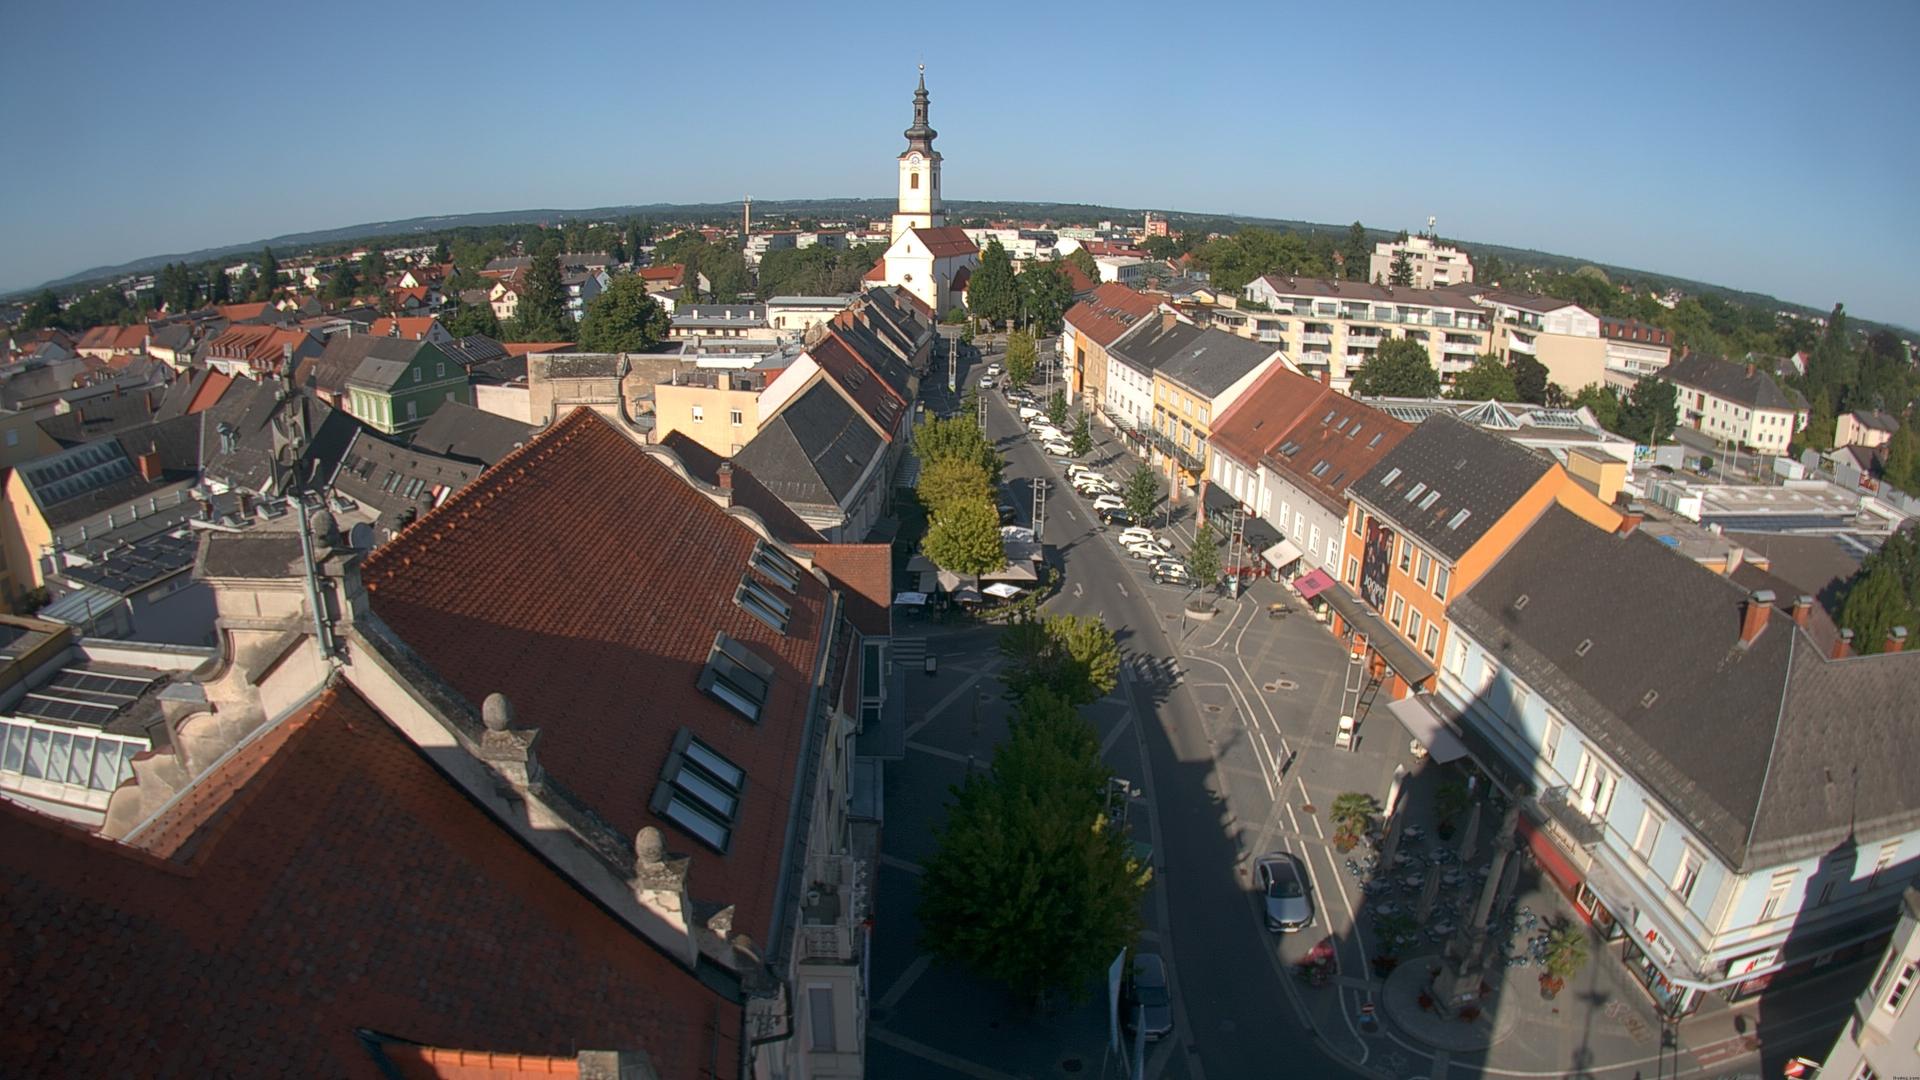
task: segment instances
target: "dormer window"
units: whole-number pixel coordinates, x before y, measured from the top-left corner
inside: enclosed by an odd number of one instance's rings
[[[716,636],[706,665],[698,681],[698,688],[731,707],[751,721],[758,722],[770,692],[773,673],[771,665],[756,655],[742,643],[720,631]]]
[[[744,786],[744,771],[712,748],[696,739],[684,728],[678,733],[651,803],[652,811],[674,823],[703,843],[722,853],[728,849]]]
[[[789,604],[775,596],[769,588],[756,578],[750,575],[742,581],[735,594],[735,602],[773,630],[784,635],[791,615],[791,608]]]
[[[799,564],[763,540],[757,543],[750,561],[752,566],[760,570],[789,593],[796,592],[803,569]]]

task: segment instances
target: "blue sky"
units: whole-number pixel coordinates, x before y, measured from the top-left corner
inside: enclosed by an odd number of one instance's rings
[[[1057,5],[979,0],[955,6],[629,3],[262,6],[122,2],[9,6],[8,167],[0,172],[0,288],[18,288],[95,265],[300,231],[438,213],[728,199],[891,195],[917,61],[926,61],[948,197],[1089,202],[1415,228],[1437,214],[1443,234],[1666,272],[1920,327],[1920,106],[1904,51],[1920,34],[1920,4],[1293,5]]]

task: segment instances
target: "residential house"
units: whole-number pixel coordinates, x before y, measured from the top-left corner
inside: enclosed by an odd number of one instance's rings
[[[210,368],[190,368],[181,371],[181,376],[168,385],[164,396],[154,414],[155,420],[167,420],[178,416],[195,414],[204,411],[220,400],[236,382],[236,378]]]
[[[87,543],[138,539],[177,525],[181,517],[194,514],[188,496],[197,476],[197,417],[184,417],[121,431],[17,465],[4,480],[8,512],[3,525],[4,571],[0,579],[0,593],[11,603],[46,585],[49,572],[60,565],[63,551]]]
[[[173,321],[150,323],[146,349],[148,355],[181,371],[191,365],[193,352],[199,342],[202,327],[188,319]]]
[[[567,313],[577,323],[584,318],[588,306],[610,285],[610,279],[605,269],[597,270],[580,269],[563,272],[561,282],[565,294]]]
[[[1763,454],[1785,455],[1795,434],[1806,425],[1809,414],[1808,402],[1798,390],[1779,384],[1773,375],[1753,363],[1739,364],[1700,354],[1689,354],[1669,365],[1663,376],[1676,387],[1680,422],[1714,438],[1718,442]]]
[[[197,422],[202,485],[211,496],[245,495],[233,506],[242,519],[248,517],[256,500],[275,500],[322,488],[361,425],[352,417],[277,380],[240,380],[212,406],[186,419]]]
[[[1920,891],[1910,886],[1903,895],[1898,920],[1873,979],[1855,1000],[1852,1018],[1817,1071],[1818,1075],[1832,1077],[1890,1077],[1920,1075],[1920,1008],[1913,1007],[1914,987],[1920,977]]]
[[[769,382],[785,370],[786,359],[781,357],[779,367],[738,370],[698,368],[674,371],[670,382],[656,384],[653,391],[655,424],[652,441],[662,442],[675,433],[723,457],[735,456],[760,430],[759,401]]]
[[[1368,688],[1355,715],[1359,721],[1379,687],[1391,702],[1430,685],[1447,637],[1446,604],[1475,583],[1548,507],[1558,505],[1604,528],[1614,528],[1622,515],[1600,501],[1554,460],[1444,412],[1422,422],[1348,488],[1344,565],[1336,580],[1316,579],[1316,595],[1331,607],[1334,633],[1353,642],[1353,654],[1362,655]]]
[[[101,369],[97,361],[70,355],[55,359],[32,359],[7,368],[0,376],[0,408],[23,411],[50,404],[79,388],[87,386],[95,371]]]
[[[1252,515],[1276,528],[1279,539],[1261,549],[1261,559],[1286,577],[1297,562],[1303,571],[1321,567],[1337,577],[1346,552],[1347,487],[1393,450],[1413,428],[1369,405],[1336,392],[1327,384],[1277,364],[1267,369],[1234,404],[1215,417],[1210,436],[1209,490],[1219,490]]]
[[[353,404],[346,383],[380,341],[390,342],[387,349],[400,350],[407,348],[404,341],[396,342],[388,336],[379,336],[347,329],[328,336],[321,353],[300,363],[293,373],[293,383],[300,390],[316,397],[333,407],[350,411]]]
[[[496,318],[503,322],[513,319],[517,313],[517,307],[524,284],[524,274],[517,272],[494,280],[487,293],[487,300]]]
[[[1101,283],[1116,283],[1130,287],[1142,286],[1163,265],[1146,258],[1135,256],[1105,255],[1094,257]]]
[[[389,542],[394,536],[473,481],[485,467],[389,442],[362,427],[339,459],[338,467],[327,480],[328,505],[354,548],[366,551]]]
[[[465,369],[430,342],[379,337],[346,382],[352,416],[388,435],[412,432],[445,402],[472,403],[472,396]]]
[[[1065,314],[1059,350],[1069,401],[1082,401],[1094,416],[1117,426],[1135,427],[1144,433],[1146,419],[1112,407],[1109,402],[1107,349],[1124,333],[1157,310],[1157,301],[1116,282],[1097,286],[1089,296],[1075,304]]]
[[[536,429],[531,425],[483,411],[473,406],[458,402],[442,404],[414,434],[409,444],[413,449],[488,468],[528,441]]]
[[[681,305],[670,318],[669,338],[676,340],[748,339],[753,340],[774,340],[784,335],[772,329],[768,317],[768,306],[763,304],[727,304],[697,305]]]
[[[58,451],[61,445],[39,424],[37,412],[0,410],[0,469],[9,469],[21,463]]]
[[[711,291],[711,284],[706,275],[696,272],[690,283],[684,264],[667,264],[659,266],[645,267],[635,271],[642,279],[647,293],[664,306],[671,315],[680,302],[698,298],[687,296],[688,286],[697,294],[704,295]]]
[[[258,324],[235,323],[202,344],[195,359],[197,365],[213,368],[229,375],[244,375],[251,378],[292,374],[301,362],[319,355],[326,345],[318,336],[304,329]]]
[[[1882,410],[1857,410],[1842,414],[1836,422],[1836,447],[1856,446],[1871,449],[1885,446],[1898,430],[1900,420]]]
[[[1470,283],[1474,280],[1474,270],[1470,257],[1463,251],[1442,243],[1433,235],[1419,234],[1397,240],[1377,243],[1369,259],[1368,278],[1375,283],[1391,284],[1396,260],[1403,257],[1412,275],[1411,287],[1425,289]]]
[[[1420,703],[1416,724],[1465,736],[1467,750],[1525,807],[1521,831],[1542,867],[1604,934],[1623,940],[1618,956],[1666,1013],[1683,1016],[1713,993],[1736,1001],[1835,960],[1877,953],[1920,861],[1920,746],[1911,737],[1911,703],[1920,693],[1920,656],[1903,652],[1905,629],[1895,628],[1880,656],[1850,656],[1850,633],[1823,650],[1807,626],[1814,599],[1749,591],[1639,531],[1630,515],[1616,530],[1550,506],[1482,578],[1449,601],[1453,631],[1436,697]]]
[[[1490,349],[1492,323],[1488,312],[1462,289],[1415,289],[1340,280],[1270,275],[1252,281],[1243,291],[1243,298],[1267,309],[1256,317],[1251,311],[1245,332],[1258,340],[1279,344],[1296,368],[1313,375],[1325,370],[1334,389],[1346,391],[1353,375],[1383,342],[1399,336],[1423,346],[1443,384],[1450,383]]]
[[[1278,349],[1216,330],[1198,328],[1164,312],[1158,320],[1147,320],[1108,347],[1108,398],[1136,408],[1140,380],[1145,380],[1150,403],[1145,425],[1152,464],[1191,493],[1206,476],[1207,442],[1214,413],[1231,405],[1258,376],[1279,360]],[[1113,392],[1126,384],[1131,402]]]
[[[852,296],[775,296],[765,303],[765,318],[770,328],[779,334],[804,333],[817,325],[830,319],[851,305],[856,298]]]
[[[1643,377],[1659,375],[1668,365],[1672,357],[1672,339],[1670,330],[1632,320],[1601,316],[1599,320],[1600,332],[1604,342],[1605,385],[1620,391],[1628,390]],[[1563,384],[1563,388],[1573,394],[1582,388]]]
[[[40,418],[39,425],[43,432],[62,446],[74,446],[113,433],[154,422],[169,391],[168,386],[146,386],[127,391],[118,383],[84,396],[77,394],[58,399],[52,406],[50,414]]]
[[[1571,393],[1588,385],[1605,385],[1610,341],[1602,335],[1600,318],[1571,302],[1541,295],[1508,290],[1494,289],[1474,292],[1474,296],[1492,313],[1493,331],[1489,350],[1509,364],[1518,355],[1532,356],[1546,368],[1550,381]],[[1612,351],[1622,351],[1617,344]]]
[[[93,327],[83,333],[75,344],[78,355],[109,361],[146,354],[149,331],[145,322],[124,326],[109,325]]]
[[[379,317],[362,331],[356,332],[375,337],[390,337],[413,341],[425,341],[438,346],[448,344],[455,339],[434,316]]]

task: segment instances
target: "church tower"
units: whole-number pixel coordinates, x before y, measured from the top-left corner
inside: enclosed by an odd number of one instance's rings
[[[890,240],[896,241],[908,229],[944,226],[945,221],[940,192],[941,155],[931,145],[937,133],[928,123],[929,95],[924,82],[924,65],[920,65],[919,85],[914,95],[914,124],[904,132],[909,148],[899,156],[899,192],[897,212],[893,215]]]

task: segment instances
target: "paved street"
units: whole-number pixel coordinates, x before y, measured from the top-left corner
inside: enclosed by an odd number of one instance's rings
[[[1680,1024],[1669,1045],[1648,999],[1604,945],[1556,1002],[1541,1001],[1529,966],[1512,976],[1523,989],[1503,999],[1505,1034],[1490,1047],[1454,1050],[1390,1021],[1367,1029],[1358,1020],[1364,1004],[1385,1011],[1371,901],[1330,843],[1332,799],[1349,790],[1385,797],[1397,764],[1412,769],[1406,795],[1410,821],[1431,813],[1432,792],[1455,767],[1427,767],[1409,756],[1407,736],[1381,706],[1364,719],[1354,751],[1333,747],[1348,659],[1342,645],[1281,585],[1261,580],[1205,621],[1185,615],[1189,590],[1153,584],[1046,461],[997,393],[988,393],[987,431],[1006,457],[1005,483],[1025,524],[1035,480],[1048,481],[1043,541],[1055,550],[1063,583],[1046,611],[1099,616],[1115,629],[1126,658],[1120,687],[1088,710],[1110,765],[1139,788],[1134,824],[1152,840],[1155,876],[1145,908],[1142,945],[1166,954],[1175,991],[1175,1036],[1150,1049],[1147,1076],[1585,1076],[1616,1077],[1757,1075],[1760,1051],[1777,1061],[1789,1043],[1829,1041],[1847,999],[1813,993],[1795,1024],[1759,1047],[1752,1015],[1719,1004]],[[932,852],[950,787],[1005,734],[1006,714],[993,627],[902,612],[895,636],[938,657],[939,673],[909,676],[908,759],[889,768],[873,979],[872,1076],[1123,1076],[1105,1041],[1104,986],[1088,986],[1088,1000],[1031,1018],[1001,992],[922,956],[912,915],[918,863]],[[1306,933],[1278,936],[1265,930],[1251,873],[1253,858],[1279,848],[1300,856],[1310,871],[1317,921]],[[1517,904],[1542,919],[1570,908],[1531,866],[1521,867]],[[1338,974],[1326,987],[1312,987],[1294,976],[1291,967],[1322,941],[1336,953]],[[1133,464],[1110,432],[1096,426],[1096,459],[1118,480]],[[1190,511],[1176,507],[1163,535],[1183,555],[1194,528]],[[1423,935],[1401,953],[1410,964],[1439,951],[1439,939]],[[1434,900],[1464,906],[1477,878]],[[928,408],[954,406],[941,385]]]

